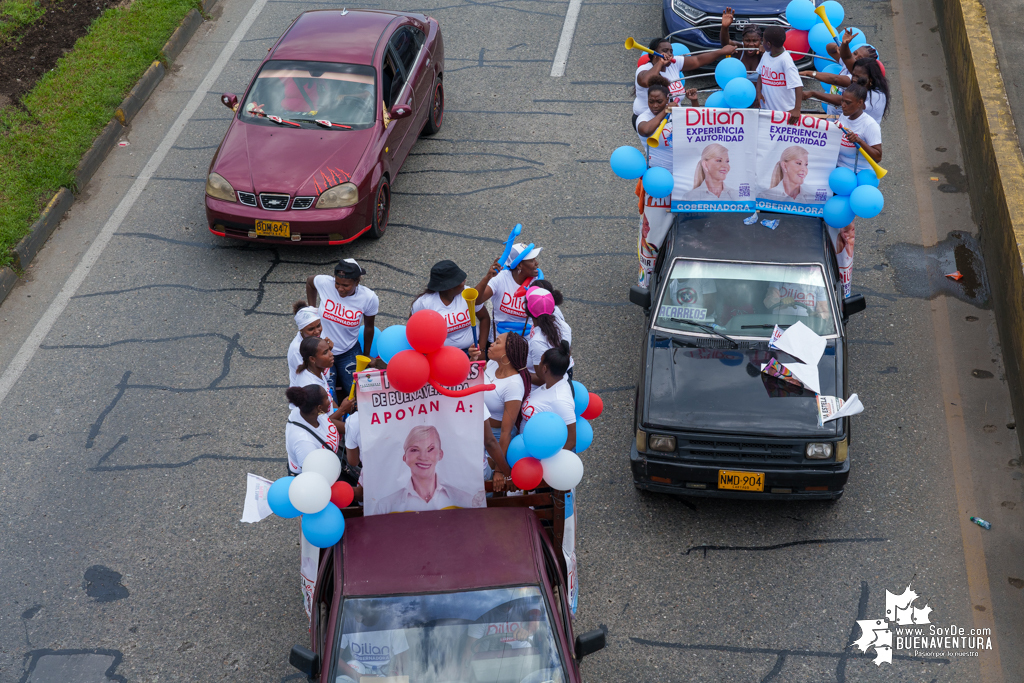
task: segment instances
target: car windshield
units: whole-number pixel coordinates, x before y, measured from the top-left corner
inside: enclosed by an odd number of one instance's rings
[[[285,61],[276,60],[265,63],[256,78],[241,108],[240,116],[243,121],[274,126],[318,128],[317,119],[357,129],[371,126],[375,119],[375,82],[374,69],[369,66],[317,62]],[[277,123],[271,117],[281,118],[284,123]]]
[[[555,636],[542,594],[536,585],[454,593],[376,598],[350,598],[343,601],[337,645],[337,683],[360,683],[367,676],[385,676],[388,680],[414,683],[562,683],[566,680],[555,643]]]
[[[672,265],[658,305],[655,326],[664,330],[706,335],[710,331],[699,326],[710,327],[731,337],[770,337],[776,324],[784,329],[799,320],[817,334],[824,336],[836,334],[835,319],[830,298],[827,293],[823,271],[819,265],[791,265],[723,262],[677,259]]]

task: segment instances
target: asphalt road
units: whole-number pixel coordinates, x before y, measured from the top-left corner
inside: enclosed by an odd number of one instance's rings
[[[423,4],[390,0],[380,7],[427,12],[441,20],[447,48],[447,119],[437,138],[419,142],[397,182],[390,230],[384,239],[333,249],[265,249],[224,241],[207,232],[202,205],[204,172],[231,115],[217,100],[224,90],[240,93],[274,39],[303,8],[342,6],[271,0],[262,7],[239,46],[1,405],[0,497],[0,678],[4,681],[284,681],[302,678],[286,664],[289,647],[307,638],[298,589],[297,524],[272,517],[255,526],[240,523],[246,471],[276,479],[283,463],[283,355],[294,332],[289,311],[309,274],[326,273],[341,255],[359,258],[381,300],[381,324],[402,321],[435,260],[453,258],[476,279],[497,254],[509,226],[522,221],[529,240],[545,246],[541,267],[566,296],[579,378],[606,400],[578,493],[581,596],[577,631],[606,625],[609,648],[583,662],[587,681],[1021,681],[1021,472],[992,313],[940,276],[949,264],[984,277],[982,264],[968,265],[972,224],[934,15],[927,3],[848,1],[847,14],[882,52],[893,84],[892,110],[884,123],[887,209],[877,220],[859,222],[853,290],[867,294],[869,309],[851,321],[850,384],[867,406],[853,426],[852,473],[845,497],[837,504],[683,501],[634,491],[627,461],[642,312],[625,301],[635,277],[636,205],[631,183],[613,177],[606,162],[614,147],[631,143],[628,88],[635,58],[620,46],[629,34],[644,42],[659,30],[659,3],[583,2],[563,78],[549,76],[568,2],[520,0]],[[28,280],[0,308],[0,368],[7,367],[144,167],[253,4],[248,0],[223,0],[127,134],[31,269]],[[854,621],[883,617],[886,590],[900,594],[909,583],[931,609],[932,623],[994,629],[995,651],[976,657],[899,657],[879,667],[850,644],[861,634]],[[972,513],[993,522],[990,532],[964,521]]]

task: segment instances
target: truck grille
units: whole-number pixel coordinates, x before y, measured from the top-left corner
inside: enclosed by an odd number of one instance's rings
[[[720,461],[727,460],[749,462],[767,462],[777,463],[786,461],[804,463],[803,443],[770,443],[754,441],[692,439],[678,438],[678,453],[681,458]]]
[[[287,209],[289,204],[290,196],[286,194],[282,194],[260,193],[259,198],[263,209],[268,210],[282,211]]]

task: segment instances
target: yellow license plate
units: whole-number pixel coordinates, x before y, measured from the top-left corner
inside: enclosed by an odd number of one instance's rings
[[[255,231],[258,236],[279,237],[290,238],[290,223],[286,222],[257,220],[255,223]]]
[[[730,490],[764,492],[764,473],[740,471],[719,470],[718,481],[718,488]]]

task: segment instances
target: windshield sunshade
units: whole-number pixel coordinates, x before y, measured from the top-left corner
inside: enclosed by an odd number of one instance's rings
[[[561,683],[566,680],[555,643],[555,636],[544,600],[537,586],[526,586],[455,593],[375,598],[345,599],[337,648],[337,683],[365,681],[365,676],[387,676],[415,683],[449,683],[453,681],[474,681],[478,683],[519,683],[526,681]]]
[[[786,328],[799,320],[821,336],[836,334],[834,312],[826,289],[824,275],[820,266],[716,262],[678,259],[673,263],[657,307],[655,326],[665,330],[707,335],[701,326],[709,326],[732,337],[770,337],[775,325]]]
[[[375,87],[374,68],[367,66],[316,62],[270,61],[263,66],[241,107],[240,116],[243,121],[268,125],[281,125],[273,119],[280,118],[286,127],[319,128],[317,121],[328,121],[339,130],[365,128],[373,124],[375,117]]]

